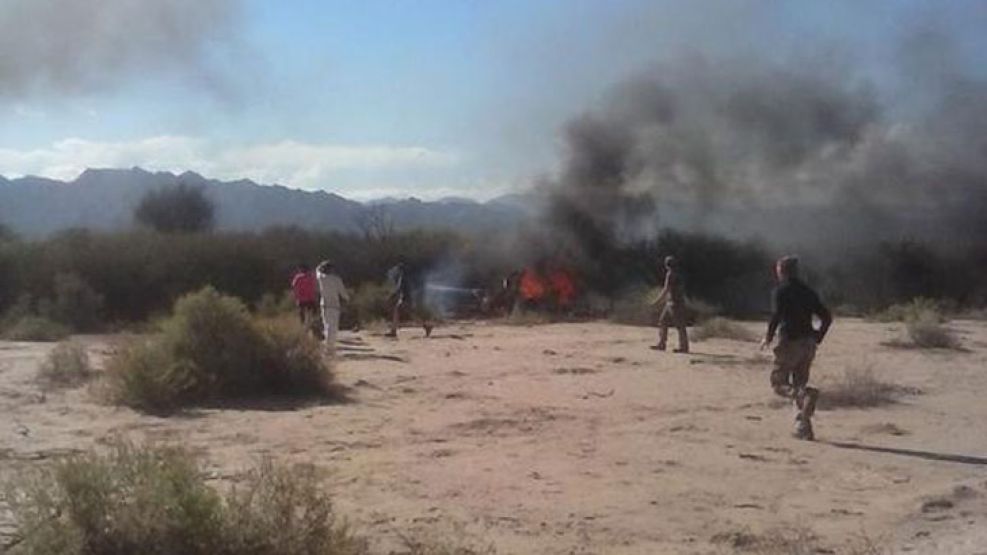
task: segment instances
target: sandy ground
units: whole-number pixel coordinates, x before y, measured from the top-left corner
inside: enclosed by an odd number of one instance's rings
[[[877,408],[819,411],[814,421],[818,442],[791,439],[792,408],[773,397],[766,383],[770,359],[752,343],[723,340],[696,342],[691,356],[651,351],[654,330],[601,323],[543,325],[526,327],[463,322],[438,329],[431,340],[422,339],[420,330],[406,329],[398,342],[366,332],[344,334],[338,377],[350,390],[351,403],[310,405],[275,402],[247,408],[197,410],[163,419],[98,404],[86,388],[42,394],[34,376],[51,345],[0,342],[0,472],[9,477],[16,468],[96,445],[115,434],[182,443],[202,452],[215,476],[231,477],[264,456],[323,467],[340,511],[384,553],[397,547],[397,530],[434,530],[449,537],[467,535],[475,545],[493,544],[500,553],[789,553],[802,537],[810,553],[865,553],[861,546],[873,541],[885,553],[987,553],[987,365],[987,324],[954,321],[965,351],[921,351],[883,346],[881,342],[900,336],[900,326],[839,319],[817,359],[812,379],[824,389],[848,367],[871,365],[878,376],[912,391],[895,404]],[[112,350],[113,338],[83,338],[98,365]],[[775,537],[776,550],[763,546]],[[760,335],[763,324],[749,324]]]

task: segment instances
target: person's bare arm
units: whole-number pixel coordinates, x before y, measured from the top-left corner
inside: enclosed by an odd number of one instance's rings
[[[663,288],[652,304],[656,306],[660,304],[668,297],[670,293],[671,283],[671,272],[667,272],[664,283]]]
[[[340,298],[346,302],[350,302],[350,297],[349,293],[344,284],[341,278],[339,280],[339,292]]]

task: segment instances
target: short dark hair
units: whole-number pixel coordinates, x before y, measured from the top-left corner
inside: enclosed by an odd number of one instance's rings
[[[799,258],[794,255],[786,255],[778,259],[776,265],[780,274],[785,277],[797,277],[799,272]]]

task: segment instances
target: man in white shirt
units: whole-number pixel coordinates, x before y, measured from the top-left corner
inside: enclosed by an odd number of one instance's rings
[[[324,329],[324,339],[327,352],[332,355],[335,351],[337,334],[339,327],[339,323],[342,301],[349,301],[349,294],[340,278],[337,274],[331,261],[327,260],[319,264],[317,268],[317,279],[321,295],[321,306]]]

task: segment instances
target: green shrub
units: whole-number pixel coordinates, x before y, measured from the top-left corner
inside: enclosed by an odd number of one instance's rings
[[[330,393],[332,384],[331,375],[322,359],[320,343],[298,326],[296,321],[282,319],[265,322],[259,325],[267,358],[265,372],[270,375],[266,391],[276,393],[299,394]]]
[[[346,327],[350,327],[354,324],[364,325],[380,319],[391,321],[393,305],[392,287],[384,283],[369,282],[358,286],[351,296],[351,300],[344,311],[345,324],[340,324]]]
[[[93,373],[85,346],[75,342],[58,343],[50,353],[39,369],[39,379],[48,386],[55,387],[70,387],[80,385],[89,379]]]
[[[40,316],[26,316],[19,319],[3,332],[4,339],[19,341],[39,341],[50,342],[62,340],[71,334],[71,330],[62,324]]]
[[[74,273],[60,273],[54,277],[53,300],[42,310],[39,306],[39,313],[76,331],[85,332],[96,330],[102,322],[103,297],[92,289],[84,280]]]
[[[261,316],[271,318],[295,311],[297,308],[292,296],[291,292],[285,292],[279,296],[273,293],[264,293],[256,305],[256,313]]]
[[[742,325],[734,321],[721,317],[717,316],[702,322],[694,328],[691,335],[695,340],[700,341],[713,338],[719,338],[740,341],[756,341],[757,335]]]
[[[29,316],[35,316],[34,305],[35,303],[29,294],[21,294],[7,309],[0,318],[0,330],[8,329],[16,324],[22,319]]]
[[[262,325],[253,321],[243,303],[209,287],[184,297],[176,303],[173,315],[162,323],[162,332],[148,340],[134,344],[115,357],[108,366],[109,394],[113,401],[138,408],[153,410],[165,410],[211,400],[257,397],[274,393],[316,395],[328,393],[331,376],[320,357],[317,343],[298,327],[269,324]]]
[[[149,411],[169,411],[194,401],[192,393],[196,385],[194,370],[174,359],[161,342],[154,339],[138,341],[124,347],[107,364],[107,378],[105,393],[109,401],[120,404]]]
[[[367,552],[365,543],[355,538],[344,524],[336,522],[332,501],[320,489],[314,468],[310,466],[291,468],[278,467],[267,460],[248,473],[231,491],[226,499],[225,536],[227,540],[224,553],[268,555],[310,554],[329,555],[359,554]]]
[[[330,499],[321,491],[312,471],[290,471],[267,463],[246,474],[243,480],[224,496],[206,484],[200,464],[187,452],[176,448],[144,446],[115,442],[107,454],[89,453],[70,457],[28,477],[22,476],[9,486],[6,500],[17,524],[10,555],[244,555],[353,555],[367,553],[366,545],[336,522]]]

